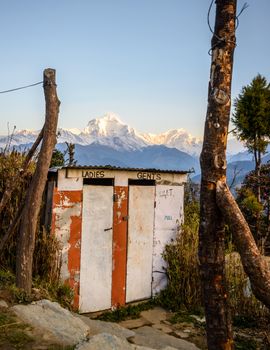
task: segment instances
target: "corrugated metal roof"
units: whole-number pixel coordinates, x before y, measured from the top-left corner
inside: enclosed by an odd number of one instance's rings
[[[56,172],[61,169],[98,169],[107,170],[128,171],[136,171],[153,172],[166,173],[185,174],[194,172],[194,170],[193,169],[187,170],[168,170],[152,168],[140,168],[124,167],[120,167],[108,165],[103,166],[99,165],[85,165],[81,166],[67,166],[51,168],[49,171],[54,172]]]

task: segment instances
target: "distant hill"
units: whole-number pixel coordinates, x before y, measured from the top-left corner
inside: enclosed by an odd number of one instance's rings
[[[247,173],[251,171],[255,168],[255,163],[252,161],[245,160],[247,161],[236,161],[228,163],[227,168],[227,182],[230,187],[233,181],[233,188],[239,187],[243,181]],[[200,183],[201,179],[201,174],[199,174],[195,176],[191,179],[196,183]],[[236,177],[235,179],[234,181],[234,177]]]
[[[118,150],[110,148],[110,147],[94,143],[86,146],[76,145],[75,150],[75,159],[77,160],[77,164],[82,165],[113,165],[123,167],[157,168],[163,170],[187,170],[194,169],[197,173],[199,170],[199,163],[198,159],[191,156],[174,148],[169,148],[165,146],[150,146],[144,147],[138,150],[133,150],[129,151],[125,150]],[[57,148],[62,151],[66,149],[66,144],[58,144]]]

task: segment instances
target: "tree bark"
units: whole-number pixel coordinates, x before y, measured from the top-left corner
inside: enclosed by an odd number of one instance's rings
[[[257,246],[247,223],[245,219],[226,184],[220,180],[217,184],[217,201],[219,208],[231,229],[237,249],[241,257],[243,267],[250,280],[252,290],[256,298],[262,302],[266,307],[270,309],[270,271],[267,262],[261,254]]]
[[[60,102],[57,96],[55,80],[55,70],[51,69],[45,69],[43,82],[46,106],[46,111],[43,135],[43,140],[37,163],[36,169],[29,187],[26,197],[26,203],[22,212],[22,217],[20,227],[19,237],[17,246],[16,267],[16,283],[17,287],[22,288],[27,294],[31,294],[32,280],[32,269],[33,255],[35,243],[35,236],[38,218],[42,201],[42,197],[46,182],[48,170],[50,165],[53,150],[56,143],[56,136],[59,108]]]
[[[218,180],[226,181],[226,149],[231,100],[231,84],[233,61],[233,56],[235,45],[235,24],[237,0],[216,0],[216,16],[214,33],[212,39],[212,57],[208,95],[208,105],[204,133],[203,149],[200,157],[202,177],[201,184],[200,207],[199,250],[200,269],[204,299],[208,348],[210,350],[225,350],[233,349],[233,341],[230,310],[228,303],[225,278],[225,247],[224,243],[225,235],[223,218],[216,202],[216,184]]]

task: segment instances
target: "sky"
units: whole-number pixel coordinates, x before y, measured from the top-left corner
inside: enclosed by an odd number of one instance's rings
[[[184,128],[195,136],[202,137],[207,104],[207,91],[211,57],[207,54],[210,47],[211,33],[207,24],[207,13],[211,0],[64,0],[0,0],[1,72],[0,91],[41,81],[43,77],[43,68],[56,68],[58,97],[61,101],[59,120],[59,127],[83,129],[91,119],[101,116],[110,111],[118,114],[122,121],[142,132],[160,133],[169,129]],[[237,35],[237,46],[235,51],[232,92],[232,98],[236,97],[243,86],[249,83],[259,73],[270,79],[269,61],[270,51],[270,0],[247,0],[250,7],[241,15]],[[1,115],[0,124],[0,134],[5,134],[15,126],[19,129],[40,129],[44,122],[44,98],[42,84],[31,88],[6,94],[0,94]],[[211,17],[212,27],[214,25],[215,6],[213,6]],[[245,2],[238,0],[238,12]]]

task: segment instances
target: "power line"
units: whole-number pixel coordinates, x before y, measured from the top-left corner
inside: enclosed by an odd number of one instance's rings
[[[42,81],[32,84],[24,86],[11,89],[2,91],[0,91],[0,94],[7,93],[19,90],[24,89],[38,85],[43,83],[43,81]]]

